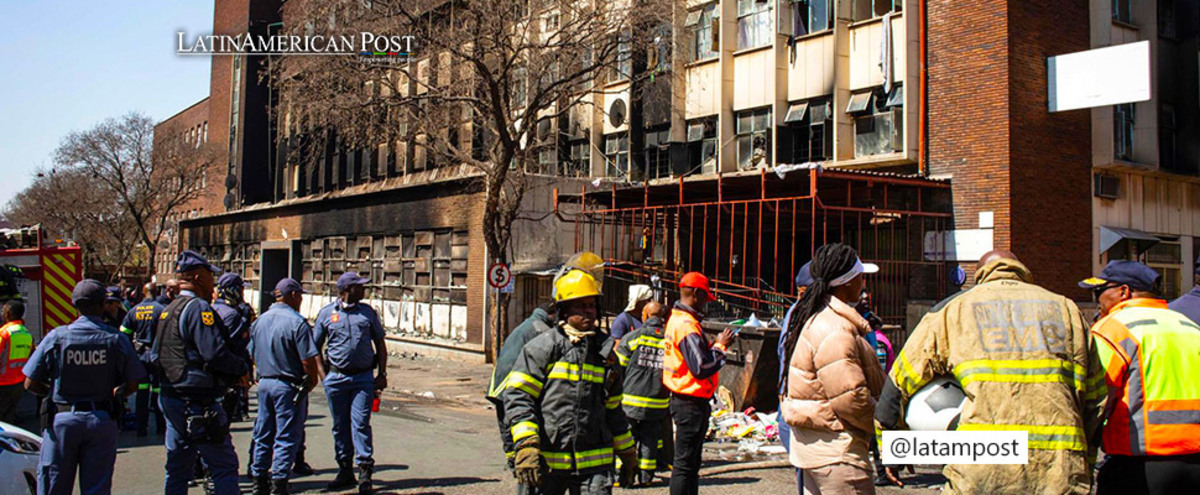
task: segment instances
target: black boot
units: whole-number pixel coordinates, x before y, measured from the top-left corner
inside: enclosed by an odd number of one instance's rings
[[[292,473],[295,477],[299,477],[310,476],[314,474],[314,470],[309,464],[302,460],[297,460],[293,466]]]
[[[334,491],[341,490],[355,486],[355,480],[351,460],[337,461],[339,469],[335,479],[327,485],[327,490]]]
[[[254,484],[253,495],[270,495],[271,491],[271,479],[267,476],[258,476],[254,478]]]
[[[287,479],[276,479],[271,481],[271,490],[270,495],[289,495],[289,487]]]
[[[372,480],[373,470],[373,464],[359,464],[358,487],[358,493],[361,495],[373,494]]]

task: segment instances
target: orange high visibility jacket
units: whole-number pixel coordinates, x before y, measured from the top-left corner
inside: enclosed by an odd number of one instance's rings
[[[25,378],[23,368],[34,349],[33,339],[24,326],[22,320],[14,320],[0,327],[0,386],[12,385],[24,382]]]
[[[1168,309],[1167,302],[1161,299],[1135,298],[1116,305],[1110,313],[1094,325],[1092,333],[1096,337],[1098,354],[1105,371],[1109,394],[1109,411],[1102,435],[1104,451],[1109,454],[1134,455],[1174,455],[1200,453],[1200,375],[1200,327],[1181,314]]]
[[[715,373],[703,379],[697,379],[689,369],[680,348],[680,343],[689,336],[695,334],[702,340],[704,339],[699,322],[693,313],[676,308],[672,309],[671,314],[666,326],[666,333],[664,338],[663,379],[664,385],[673,392],[678,394],[704,398],[711,398],[716,390],[719,380],[719,373]],[[719,344],[714,344],[715,348],[725,351],[724,347]]]

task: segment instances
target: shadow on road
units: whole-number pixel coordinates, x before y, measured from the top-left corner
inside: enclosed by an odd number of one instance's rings
[[[752,484],[758,482],[760,478],[746,477],[710,477],[706,478],[702,478],[700,484],[702,486],[720,486],[729,485]]]

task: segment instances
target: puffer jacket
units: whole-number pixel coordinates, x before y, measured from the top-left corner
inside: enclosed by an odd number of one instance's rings
[[[1091,459],[1095,459],[1096,443],[1087,441],[1098,431],[1107,389],[1086,320],[1072,300],[1034,285],[1030,271],[1017,260],[999,259],[976,270],[976,286],[936,305],[912,331],[896,359],[877,408],[876,418],[884,429],[903,427],[902,405],[933,378],[953,375],[967,395],[956,430],[1015,430],[1028,432],[1028,465],[947,465],[943,471],[948,481],[944,494],[971,494],[1088,493],[1092,476]]]
[[[793,464],[801,468],[815,468],[837,463],[847,463],[865,467],[872,433],[875,404],[883,385],[884,377],[875,353],[865,337],[870,328],[868,322],[852,307],[832,295],[829,304],[808,321],[803,327],[789,361],[787,396],[781,406],[785,420],[792,429],[791,458]]]
[[[662,377],[665,329],[663,320],[659,317],[655,316],[650,318],[638,329],[626,334],[615,351],[620,366],[625,367],[622,403],[627,417],[638,420],[661,419],[668,415],[670,391],[663,382]]]
[[[605,377],[615,377],[604,353],[611,352],[613,341],[608,335],[596,334],[573,344],[558,325],[530,341],[523,349],[508,377],[503,394],[505,416],[516,445],[521,448],[535,437],[550,470],[566,474],[584,474],[612,468],[614,452],[632,448],[634,441],[629,431],[628,421],[621,407],[621,381]]]

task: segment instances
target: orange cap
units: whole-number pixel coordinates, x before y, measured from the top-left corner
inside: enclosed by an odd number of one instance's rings
[[[685,287],[703,290],[713,302],[717,300],[717,299],[710,288],[709,279],[704,275],[698,272],[687,272],[681,279],[679,283],[679,287]]]

